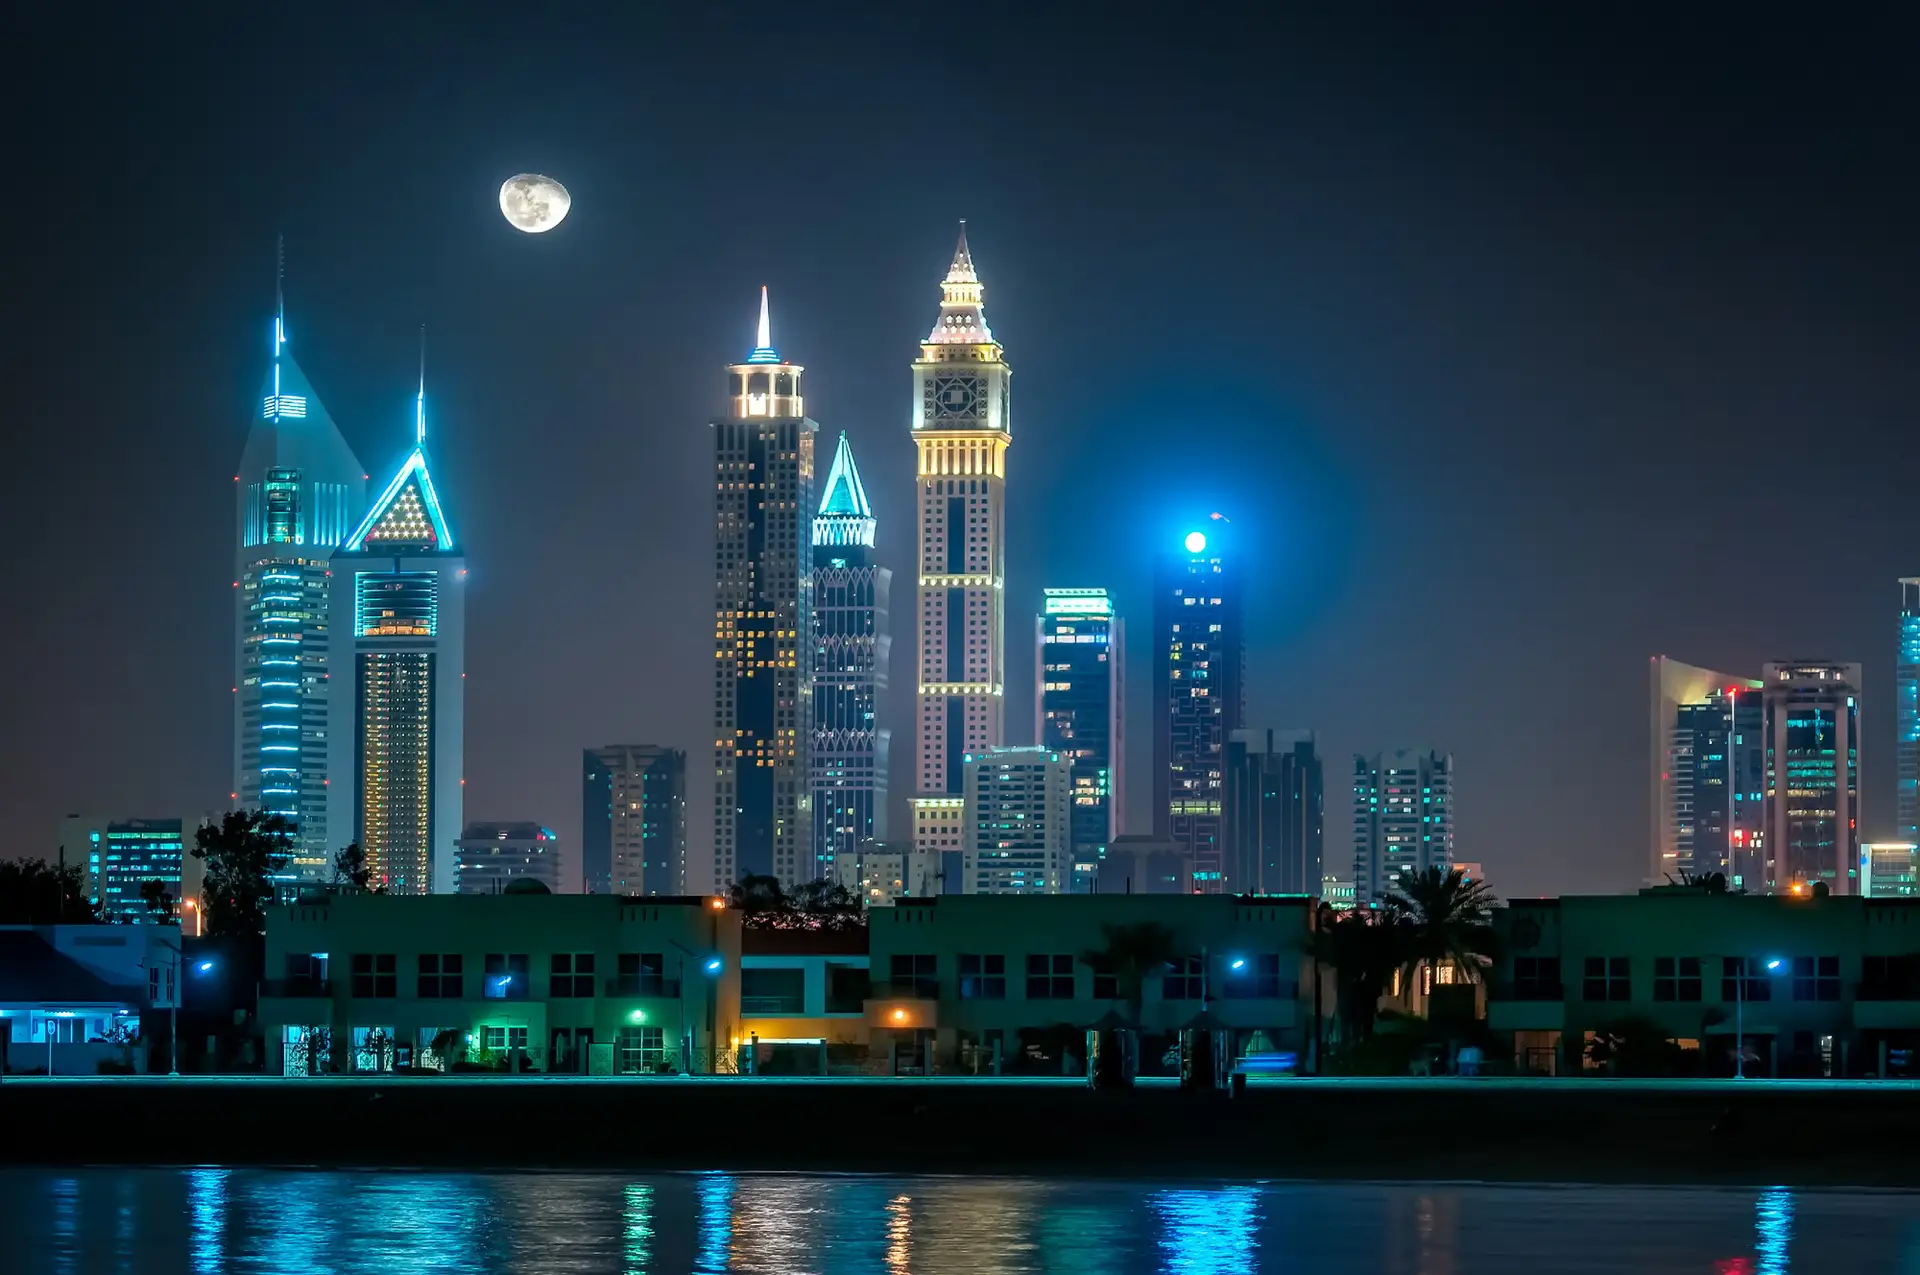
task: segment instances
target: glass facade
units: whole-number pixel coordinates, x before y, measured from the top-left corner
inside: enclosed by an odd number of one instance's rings
[[[1072,893],[1091,893],[1112,839],[1119,834],[1122,800],[1124,681],[1123,625],[1105,588],[1049,589],[1044,590],[1043,613],[1036,619],[1037,737],[1039,745],[1067,757],[1070,765]]]
[[[1902,578],[1900,584],[1900,631],[1896,670],[1896,825],[1900,838],[1920,841],[1920,578]]]
[[[1861,673],[1858,664],[1766,664],[1763,676],[1763,740],[1765,767],[1765,850],[1763,887],[1766,892],[1796,892],[1822,882],[1835,893],[1855,893],[1858,888],[1858,694]]]

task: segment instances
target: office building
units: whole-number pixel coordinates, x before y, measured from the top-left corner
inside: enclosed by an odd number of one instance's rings
[[[809,876],[833,879],[837,857],[856,851],[862,841],[886,836],[890,732],[878,725],[878,706],[885,696],[890,646],[888,619],[891,572],[873,560],[876,525],[846,434],[841,433],[812,526],[813,578],[813,727],[810,784],[816,865]]]
[[[833,879],[857,896],[867,907],[890,906],[902,897],[929,897],[946,892],[943,888],[941,858],[915,850],[907,843],[870,842],[854,851],[836,855]]]
[[[1227,745],[1225,784],[1228,889],[1238,894],[1313,894],[1323,880],[1324,848],[1324,774],[1314,731],[1233,730]]]
[[[1751,883],[1764,860],[1761,800],[1764,785],[1759,680],[1685,664],[1661,655],[1650,664],[1650,848],[1648,885],[1725,872],[1734,887]]]
[[[501,894],[517,882],[535,881],[550,893],[560,893],[562,867],[559,840],[551,830],[533,822],[480,822],[467,825],[456,844],[453,893],[463,894]]]
[[[1043,747],[993,748],[963,757],[963,816],[964,894],[1058,894],[1068,891],[1072,873],[1070,809],[1071,767],[1065,755]]]
[[[180,819],[112,819],[75,814],[62,819],[59,842],[65,862],[82,867],[87,897],[100,908],[102,920],[136,922],[163,919],[149,911],[141,893],[145,882],[157,879],[175,902],[183,898],[183,865],[191,847],[187,844],[197,826],[193,821]]]
[[[916,701],[912,839],[916,848],[932,853],[960,850],[964,756],[1002,745],[1004,704],[1005,462],[1010,440],[1010,369],[983,316],[984,292],[971,258],[963,221],[955,255],[943,283],[939,315],[915,363],[913,434],[917,454],[916,657]]]
[[[1421,873],[1430,868],[1451,869],[1454,849],[1453,804],[1453,763],[1451,755],[1417,750],[1400,750],[1354,758],[1354,878],[1356,898],[1361,904],[1377,902],[1388,894],[1402,873]]]
[[[1174,549],[1160,557],[1155,579],[1154,690],[1154,832],[1184,846],[1196,888],[1209,893],[1226,890],[1225,773],[1227,740],[1243,724],[1244,639],[1240,574],[1230,546],[1228,521],[1216,512],[1202,528],[1187,532]]]
[[[373,884],[401,896],[452,892],[455,846],[463,825],[465,563],[437,493],[427,456],[423,361],[415,408],[413,445],[332,559],[331,718],[329,737],[329,830],[338,840],[362,845]]]
[[[1824,882],[1833,894],[1857,893],[1859,845],[1859,709],[1861,665],[1813,661],[1767,663],[1762,672],[1763,737],[1766,761],[1764,818],[1765,860],[1763,888],[1766,893],[1790,892]]]
[[[1901,578],[1900,583],[1900,630],[1896,669],[1896,827],[1899,838],[1920,842],[1920,578]]]
[[[805,416],[800,366],[784,361],[771,345],[767,293],[763,287],[757,341],[744,362],[728,366],[729,415],[713,422],[716,464],[714,835],[712,889],[718,893],[747,875],[772,875],[790,887],[816,875],[807,756],[812,730],[812,536],[816,423]]]
[[[1099,588],[1047,588],[1036,624],[1036,742],[1069,758],[1071,779],[1072,893],[1091,893],[1097,886],[1099,867],[1113,838],[1122,832],[1124,805],[1124,626],[1106,589]]]
[[[270,361],[235,480],[236,534],[233,712],[234,747],[231,801],[239,808],[262,808],[295,824],[293,871],[306,879],[321,880],[329,870],[333,850],[353,837],[329,829],[329,559],[350,531],[365,502],[366,474],[289,350],[283,297],[278,297],[270,334]]]
[[[582,824],[583,890],[587,893],[632,896],[673,896],[687,892],[686,752],[652,745],[612,745],[584,751]]]
[[[1355,881],[1325,874],[1322,878],[1319,895],[1323,903],[1337,911],[1349,910],[1357,906],[1357,891]]]
[[[1912,842],[1861,843],[1860,850],[1860,893],[1868,897],[1879,898],[1920,896],[1920,844]]]

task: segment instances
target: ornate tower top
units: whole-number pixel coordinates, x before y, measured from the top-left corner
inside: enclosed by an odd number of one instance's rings
[[[767,288],[763,285],[757,329],[757,341],[744,362],[728,366],[731,411],[734,418],[765,417],[775,419],[795,419],[804,417],[804,404],[800,389],[800,375],[804,369],[783,359],[771,345],[770,316]]]
[[[813,526],[814,545],[861,545],[871,548],[874,544],[876,523],[857,468],[846,433],[842,430],[829,472],[823,487],[823,495]]]
[[[941,285],[942,297],[939,316],[927,340],[928,344],[956,344],[971,345],[994,344],[994,339],[983,315],[984,289],[977,276],[970,253],[963,219],[960,224],[959,238],[950,268]]]

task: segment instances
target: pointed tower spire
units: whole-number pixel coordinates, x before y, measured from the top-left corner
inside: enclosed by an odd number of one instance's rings
[[[824,484],[822,497],[813,526],[814,545],[861,545],[873,547],[876,523],[856,465],[847,435],[842,431]]]
[[[966,219],[961,219],[959,223],[959,236],[953,260],[945,282],[951,283],[977,283],[978,279],[971,257],[966,235]]]
[[[425,433],[424,404],[425,338],[425,325],[421,324],[419,346],[419,384],[416,402],[416,446],[424,445]]]
[[[942,295],[939,317],[926,342],[930,344],[954,344],[983,345],[994,344],[994,339],[983,314],[984,289],[976,273],[966,235],[966,223],[963,218],[953,259],[947,275],[941,284]]]
[[[277,360],[280,353],[280,347],[285,343],[284,326],[284,277],[285,271],[284,234],[277,235],[276,264],[276,295],[274,345],[273,353]]]
[[[768,295],[768,288],[763,284],[760,306],[757,334],[757,343],[745,362],[751,364],[776,364],[781,361],[777,351],[772,347],[770,337],[770,317]]]

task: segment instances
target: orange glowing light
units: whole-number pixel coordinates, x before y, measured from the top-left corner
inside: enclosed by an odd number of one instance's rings
[[[892,1014],[893,1020],[897,1022],[904,1022],[908,1016],[904,1009],[895,1009]]]
[[[714,897],[709,899],[709,907],[715,910],[721,910],[726,907],[726,903],[724,899],[719,897]]]

